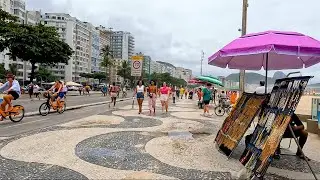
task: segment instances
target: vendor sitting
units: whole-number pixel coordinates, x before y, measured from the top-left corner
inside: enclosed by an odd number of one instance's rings
[[[290,131],[289,126],[291,126],[293,131],[295,135],[298,139],[299,144],[302,149],[307,141],[308,133],[305,129],[303,124],[299,118],[296,114],[293,114],[291,118],[291,119],[290,123],[286,129],[285,133],[284,133],[282,138],[293,138],[293,137]],[[280,158],[281,151],[280,153],[280,143],[274,155],[275,160]],[[248,145],[253,135],[254,134],[250,134],[245,137],[245,142],[246,146]],[[299,149],[298,147],[296,154],[299,158],[304,159],[302,154],[303,153],[299,151]],[[309,161],[311,160],[307,157],[305,158]],[[245,151],[242,156],[243,156],[247,153]]]
[[[298,139],[299,144],[302,150],[308,138],[308,133],[305,129],[304,125],[296,114],[293,114],[291,118],[291,120],[289,126],[291,126],[293,131],[295,135]],[[283,133],[283,138],[294,138],[290,131],[289,127],[287,127],[287,128],[284,134]],[[281,151],[280,150],[280,145],[279,145],[275,155],[275,158],[280,158]],[[296,154],[299,158],[304,159],[302,153],[302,151],[301,153],[298,147]],[[305,158],[309,161],[310,159],[307,157]]]

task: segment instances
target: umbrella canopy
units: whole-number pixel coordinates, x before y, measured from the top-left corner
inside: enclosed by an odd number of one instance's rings
[[[219,80],[219,78],[214,76],[208,75],[202,75],[205,77],[209,77],[213,79]]]
[[[65,85],[70,86],[81,86],[83,85],[70,81],[65,83],[67,84]]]
[[[225,69],[227,66],[231,69],[254,70],[260,70],[262,66],[267,70],[297,69],[314,65],[320,62],[320,42],[317,40],[303,34],[294,32],[268,31],[264,32],[249,34],[236,39],[214,54],[208,59],[208,63]]]
[[[208,77],[203,76],[199,76],[195,78],[201,81],[210,83],[215,84],[221,86],[223,86],[222,82],[219,80]]]
[[[203,84],[206,83],[197,79],[192,79],[188,81],[188,84]]]

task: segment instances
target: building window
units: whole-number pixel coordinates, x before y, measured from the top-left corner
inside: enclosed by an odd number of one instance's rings
[[[52,16],[52,19],[56,19],[56,16]]]
[[[58,20],[61,20],[61,17],[57,17]]]
[[[63,18],[62,16],[62,20],[65,20],[64,16]]]
[[[51,17],[47,16],[45,17],[48,19]]]

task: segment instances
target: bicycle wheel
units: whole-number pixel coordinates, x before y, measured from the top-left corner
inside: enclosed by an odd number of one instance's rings
[[[66,109],[66,102],[64,102],[64,106],[61,111],[59,109],[56,111],[60,114],[64,113]]]
[[[223,116],[225,113],[225,109],[223,107],[219,106],[215,107],[215,111],[214,109],[216,115],[219,116]]]
[[[45,116],[47,116],[50,111],[50,105],[49,105],[45,102],[46,103],[42,103],[39,108],[39,111],[40,115]]]
[[[20,105],[17,105],[13,106],[14,110],[13,111],[15,112],[10,112],[9,115],[9,119],[13,122],[19,122],[23,119],[25,115],[25,111],[23,106]]]

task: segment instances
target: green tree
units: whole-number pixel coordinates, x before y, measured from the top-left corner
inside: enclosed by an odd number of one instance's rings
[[[100,84],[102,80],[107,78],[106,73],[100,72],[95,72],[97,73],[93,73],[92,76],[94,79],[98,79],[99,80],[99,84]]]
[[[42,66],[41,65],[35,73],[35,77],[38,82],[44,81],[47,82],[52,82],[56,80],[56,78],[52,73],[51,71],[46,68]]]
[[[35,26],[25,25],[18,25],[10,34],[6,36],[6,40],[8,47],[11,56],[19,58],[23,60],[31,63],[31,68],[30,81],[32,82],[35,76],[36,64],[51,66],[55,65],[59,63],[63,63],[67,64],[73,52],[69,45],[59,39],[59,35],[53,27],[49,27],[39,24]]]
[[[109,45],[104,46],[101,50],[102,60],[102,61],[100,65],[103,67],[105,67],[106,73],[108,72],[108,79],[110,84],[111,82],[111,70],[114,65],[113,52],[112,53],[111,49]]]
[[[6,75],[6,71],[7,72],[5,68],[3,63],[1,64],[0,65],[0,80],[4,80]]]
[[[9,71],[15,75],[17,75],[18,69],[17,64],[13,63],[15,64],[9,64]]]
[[[129,80],[131,81],[135,78],[131,77],[131,68],[128,61],[123,61],[118,69],[117,74],[125,80],[123,81]]]
[[[5,11],[1,9],[0,10],[0,46],[0,52],[4,51],[7,48],[8,44],[7,40],[10,36],[13,30],[14,29],[18,28],[18,24],[16,23],[18,19],[17,17],[12,15]]]

